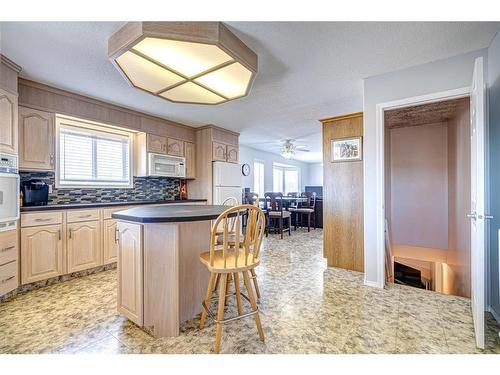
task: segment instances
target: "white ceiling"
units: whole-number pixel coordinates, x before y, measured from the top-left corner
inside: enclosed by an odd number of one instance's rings
[[[321,161],[321,134],[318,119],[349,112],[362,110],[362,79],[371,76],[487,47],[499,28],[500,23],[446,23],[314,22],[227,22],[232,31],[259,55],[259,71],[249,96],[217,106],[209,106],[172,103],[130,87],[107,59],[107,39],[124,23],[116,22],[2,22],[0,32],[1,52],[23,67],[21,76],[61,88],[194,126],[201,126],[209,123],[240,132],[242,144],[279,154],[281,140],[292,138],[311,149],[310,153],[299,152],[296,159],[311,162]]]

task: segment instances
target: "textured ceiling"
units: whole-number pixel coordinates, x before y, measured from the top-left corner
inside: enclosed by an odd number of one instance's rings
[[[23,77],[194,126],[199,126],[210,123],[240,132],[242,144],[279,154],[281,140],[290,138],[308,146],[313,152],[297,154],[297,159],[318,162],[321,158],[321,137],[318,119],[355,111],[362,111],[362,79],[371,76],[487,47],[499,27],[500,23],[441,23],[315,22],[227,22],[233,32],[259,55],[259,71],[249,96],[217,106],[174,104],[129,87],[109,61],[107,55],[107,39],[124,23],[104,22],[3,22],[1,26],[1,52],[23,67]]]
[[[469,101],[469,98],[458,99],[438,102],[404,108],[387,111],[384,114],[384,123],[386,128],[396,128],[429,124],[449,121],[456,113],[458,106],[468,105]]]

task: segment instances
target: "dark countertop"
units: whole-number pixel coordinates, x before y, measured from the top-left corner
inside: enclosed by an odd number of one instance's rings
[[[179,222],[210,220],[215,219],[223,212],[229,208],[228,206],[216,205],[180,205],[176,206],[160,205],[155,206],[137,207],[113,213],[112,216],[114,219],[144,223],[156,223]]]
[[[76,209],[92,208],[111,207],[118,206],[141,205],[155,205],[164,204],[179,203],[202,202],[206,202],[206,199],[189,199],[185,200],[171,200],[149,201],[125,201],[103,202],[97,202],[66,204],[58,204],[39,206],[31,206],[21,207],[20,210],[22,212],[27,212],[53,210]]]

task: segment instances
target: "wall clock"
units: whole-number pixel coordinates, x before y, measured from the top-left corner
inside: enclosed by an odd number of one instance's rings
[[[248,176],[250,173],[250,165],[248,164],[243,164],[242,167],[242,173],[244,176]]]

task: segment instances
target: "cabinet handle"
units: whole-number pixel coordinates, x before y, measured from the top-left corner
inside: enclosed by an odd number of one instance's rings
[[[58,240],[61,240],[61,231],[59,228],[58,233]]]
[[[38,218],[34,220],[37,222],[45,222],[53,220],[50,218],[44,218],[46,219],[42,218]]]
[[[52,154],[50,154],[50,164],[51,166],[54,165],[54,155]]]
[[[84,215],[78,216],[78,218],[85,218],[90,217],[93,215],[91,214],[88,214]]]
[[[119,241],[119,232],[118,228],[115,228],[115,243],[118,243]]]
[[[0,250],[0,252],[5,252],[11,250],[15,248],[15,246],[9,246],[11,247],[6,247]]]
[[[73,238],[72,237],[72,230],[73,229],[69,228],[69,239]]]
[[[16,276],[13,276],[9,277],[0,281],[0,284],[6,283],[7,282],[15,277]]]

